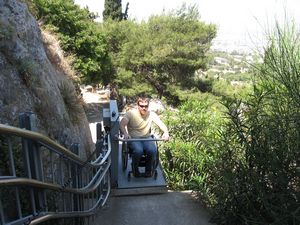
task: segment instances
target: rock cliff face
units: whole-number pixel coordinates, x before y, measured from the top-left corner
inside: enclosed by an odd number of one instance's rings
[[[36,114],[38,131],[56,140],[65,147],[69,148],[72,143],[80,143],[80,157],[85,158],[87,154],[93,150],[94,146],[89,128],[88,122],[81,103],[76,93],[72,80],[59,65],[59,54],[55,55],[50,55],[49,44],[45,42],[44,36],[36,20],[29,12],[26,5],[16,0],[0,0],[0,108],[0,123],[14,126],[18,126],[18,114],[25,112],[32,112]]]

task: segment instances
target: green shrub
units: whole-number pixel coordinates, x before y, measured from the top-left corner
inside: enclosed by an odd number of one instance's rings
[[[300,198],[299,177],[300,157],[299,153],[300,145],[300,125],[299,121],[300,115],[299,105],[300,99],[299,95],[300,85],[299,79],[300,69],[300,43],[297,33],[292,29],[281,29],[277,27],[276,33],[271,37],[270,44],[266,51],[263,64],[257,68],[258,83],[254,88],[253,94],[244,102],[237,100],[225,102],[228,112],[228,122],[222,132],[221,147],[214,165],[212,165],[210,174],[213,179],[207,184],[212,191],[215,201],[214,208],[216,221],[220,224],[268,224],[277,225],[300,224],[299,196]]]
[[[27,59],[23,59],[19,60],[18,69],[18,70],[23,81],[26,86],[34,88],[34,87],[39,86],[40,86],[40,83],[37,72],[38,68],[35,61],[31,59],[25,58]]]
[[[219,125],[222,121],[216,105],[210,97],[206,96],[202,101],[196,100],[189,100],[179,107],[179,111],[172,111],[168,112],[165,121],[170,131],[171,141],[165,143],[162,149],[162,160],[165,170],[167,179],[171,188],[179,190],[188,189],[192,189],[197,191],[201,191],[204,195],[209,195],[209,191],[206,186],[206,180],[210,178],[207,170],[208,166],[214,161],[215,155],[218,148],[215,144],[218,137],[217,134]]]
[[[10,40],[13,38],[14,38],[15,31],[12,25],[5,21],[1,19],[0,22],[0,39],[1,41]]]

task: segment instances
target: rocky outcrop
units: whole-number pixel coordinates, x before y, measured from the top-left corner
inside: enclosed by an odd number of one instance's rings
[[[16,0],[0,0],[0,107],[0,123],[14,126],[18,126],[18,114],[25,112],[32,112],[36,114],[38,131],[56,140],[65,147],[69,148],[72,143],[80,143],[80,157],[85,158],[87,154],[93,150],[94,146],[89,128],[88,122],[79,98],[76,93],[72,80],[60,66],[57,62],[61,60],[52,60],[60,55],[49,55],[48,43],[43,40],[43,34],[36,20],[29,12],[26,5]]]

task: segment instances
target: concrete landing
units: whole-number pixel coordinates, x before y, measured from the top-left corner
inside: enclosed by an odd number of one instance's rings
[[[192,196],[191,192],[172,192],[170,191],[163,194],[149,195],[110,197],[106,206],[102,209],[100,209],[93,224],[110,225],[184,225],[213,225],[209,221],[210,217],[205,208]]]

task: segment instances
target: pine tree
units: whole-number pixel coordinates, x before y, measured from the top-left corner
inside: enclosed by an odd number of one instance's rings
[[[122,6],[121,0],[105,0],[104,7],[103,16],[103,20],[108,20],[106,19],[111,18],[113,20],[117,20],[119,21],[123,19]]]

